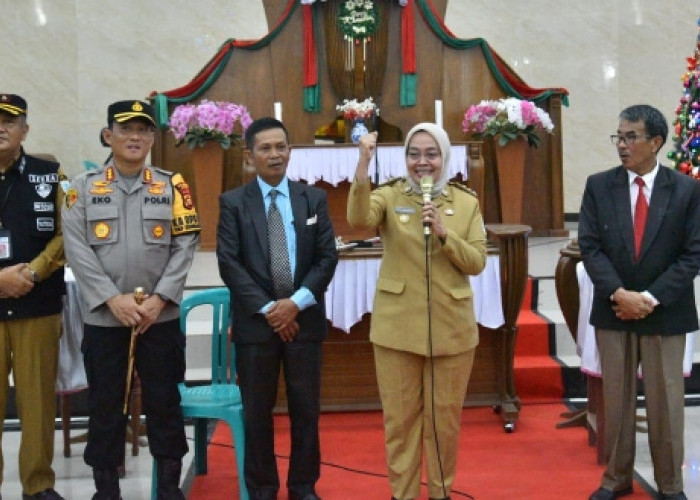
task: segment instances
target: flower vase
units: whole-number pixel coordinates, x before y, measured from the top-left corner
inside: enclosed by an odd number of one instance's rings
[[[212,251],[216,249],[216,236],[219,214],[219,195],[222,191],[223,173],[223,149],[217,141],[208,141],[201,147],[195,147],[192,151],[192,161],[195,189],[195,206],[198,213],[201,226],[200,241],[200,250],[207,251]]]
[[[369,130],[365,124],[364,119],[355,119],[350,134],[350,138],[353,143],[357,144],[362,136],[368,134]]]
[[[519,137],[510,141],[503,146],[498,145],[498,138],[494,138],[498,192],[501,217],[501,224],[522,224],[524,172],[527,143],[524,137]]]

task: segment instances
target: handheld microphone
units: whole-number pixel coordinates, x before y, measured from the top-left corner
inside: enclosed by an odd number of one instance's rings
[[[433,188],[433,178],[429,175],[424,175],[420,180],[420,184],[423,200],[423,205],[431,200],[431,195]],[[431,227],[429,222],[423,222],[424,230],[424,234],[427,238],[431,233]]]

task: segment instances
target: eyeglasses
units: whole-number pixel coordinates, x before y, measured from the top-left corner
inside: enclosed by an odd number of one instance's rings
[[[121,135],[130,137],[136,134],[140,138],[148,137],[154,133],[154,128],[149,126],[141,125],[119,124],[114,128]]]
[[[440,152],[436,151],[428,151],[424,153],[414,152],[416,151],[411,151],[406,154],[406,156],[410,161],[415,162],[419,161],[421,158],[425,158],[428,161],[434,161],[441,156]]]
[[[636,141],[646,139],[650,139],[652,136],[647,135],[639,136],[635,134],[621,135],[614,134],[610,136],[611,144],[615,146],[619,146],[621,142],[628,146],[632,145],[636,143]]]

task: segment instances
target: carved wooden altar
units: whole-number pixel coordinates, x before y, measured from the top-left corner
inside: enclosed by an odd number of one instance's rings
[[[206,91],[196,95],[196,99],[223,100],[245,104],[254,118],[273,115],[273,102],[281,103],[285,123],[290,133],[290,142],[294,144],[314,144],[315,132],[334,123],[339,117],[334,107],[346,98],[373,96],[381,109],[380,142],[397,141],[416,123],[435,120],[435,100],[441,100],[444,110],[443,125],[453,142],[468,140],[461,127],[465,109],[483,99],[494,99],[507,96],[507,91],[493,73],[482,46],[460,50],[444,43],[425,20],[415,1],[403,8],[394,0],[376,0],[381,9],[382,29],[369,44],[365,61],[359,60],[362,49],[354,50],[353,69],[346,71],[338,68],[333,61],[344,61],[343,44],[329,36],[339,0],[314,3],[321,14],[318,18],[322,28],[317,31],[320,98],[319,112],[304,112],[304,80],[301,69],[304,64],[302,8],[296,8],[288,21],[268,44],[258,50],[230,49],[225,67]],[[543,134],[539,149],[528,148],[525,168],[526,190],[525,202],[535,198],[538,203],[529,203],[521,222],[532,227],[532,236],[565,235],[563,205],[561,104],[567,92],[562,89],[550,89],[553,93],[537,104],[549,113],[555,125],[555,135]],[[401,106],[399,95],[401,75],[401,9],[414,9],[417,84],[415,106]],[[487,223],[500,223],[499,195],[494,171],[495,163],[492,143],[484,143],[484,167],[482,176],[472,176],[471,186],[479,193],[483,215]],[[172,134],[160,131],[152,153],[153,163],[183,173],[188,182],[193,183],[191,155],[186,147],[177,148]],[[231,148],[225,155],[225,188],[232,188],[242,184],[240,148]],[[274,27],[288,9],[291,0],[263,0],[268,26]],[[421,0],[428,3],[439,17],[444,18],[448,0]],[[499,58],[503,71],[525,86],[512,69]]]

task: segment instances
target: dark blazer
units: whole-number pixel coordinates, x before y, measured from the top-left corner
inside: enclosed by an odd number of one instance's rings
[[[594,284],[595,290],[590,322],[597,328],[631,331],[641,334],[681,334],[699,329],[695,302],[693,281],[700,267],[700,182],[661,165],[653,187],[639,262],[634,260],[634,241],[629,182],[626,169],[620,166],[613,169],[592,175],[587,180],[579,218],[578,238],[584,265]],[[647,318],[634,321],[622,321],[615,316],[610,298],[618,287],[638,291],[648,290],[660,303]]]
[[[232,330],[235,341],[239,343],[266,342],[274,333],[259,310],[267,303],[275,300],[269,266],[269,255],[265,206],[257,179],[243,186],[223,193],[220,197],[220,216],[217,238],[217,255],[221,277],[231,292]],[[333,230],[328,211],[326,194],[323,190],[289,180],[290,197],[296,234],[296,263],[294,279],[295,290],[303,286],[312,291],[317,304],[301,311],[297,317],[300,328],[297,341],[319,341],[325,339],[327,332],[324,295],[334,273],[338,259]]]

